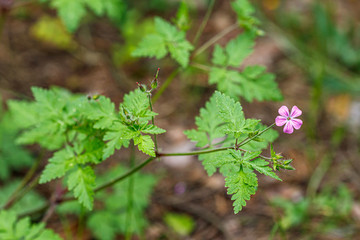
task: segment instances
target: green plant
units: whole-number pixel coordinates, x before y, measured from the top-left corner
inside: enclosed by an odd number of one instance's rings
[[[54,87],[48,90],[36,87],[32,88],[34,101],[18,101],[12,100],[8,103],[12,116],[12,120],[22,130],[17,140],[17,144],[37,144],[44,149],[54,152],[42,171],[39,178],[35,177],[25,188],[30,190],[38,183],[43,184],[59,179],[63,180],[64,189],[54,191],[52,200],[42,206],[40,210],[59,208],[61,213],[72,212],[87,217],[87,224],[99,239],[113,239],[117,233],[124,233],[129,240],[133,233],[140,234],[147,222],[142,216],[148,203],[148,198],[156,182],[153,177],[138,173],[143,167],[157,159],[168,156],[198,155],[209,175],[219,171],[225,178],[228,194],[232,195],[234,212],[238,213],[258,188],[258,173],[280,180],[275,171],[281,169],[294,169],[289,165],[292,161],[276,153],[271,145],[270,157],[262,155],[262,151],[267,148],[278,136],[277,132],[271,129],[275,124],[268,126],[261,124],[259,119],[245,118],[241,105],[237,98],[242,97],[248,101],[259,100],[281,100],[282,96],[272,74],[266,73],[264,66],[248,66],[242,71],[236,69],[253,50],[255,37],[261,33],[257,26],[258,22],[253,15],[254,10],[247,0],[236,0],[232,5],[238,16],[238,22],[197,48],[197,39],[192,43],[186,39],[185,31],[188,27],[186,4],[182,3],[174,25],[159,17],[155,17],[155,32],[145,37],[134,51],[132,55],[163,58],[168,54],[180,65],[161,86],[158,82],[159,68],[149,86],[138,82],[138,89],[124,95],[122,103],[117,107],[108,97],[98,95],[92,96],[71,93],[66,90]],[[179,153],[166,153],[159,150],[156,136],[166,132],[154,124],[157,114],[153,110],[153,104],[166,89],[177,73],[191,67],[199,68],[209,72],[209,84],[216,83],[218,89],[200,111],[200,116],[196,117],[197,129],[184,131],[187,137],[199,147],[198,151]],[[61,0],[55,0],[50,3],[59,10],[59,15],[71,23],[70,30],[75,30],[87,6],[98,14],[106,12],[105,3]],[[129,171],[121,166],[105,174],[104,180],[95,168],[113,156],[116,150],[130,147],[131,151]],[[245,31],[227,44],[224,48],[216,45],[213,53],[212,66],[205,65],[196,58],[218,40],[239,26],[243,26]],[[20,193],[15,192],[2,208],[7,209],[25,196],[26,192]],[[135,148],[148,157],[144,162],[137,163],[134,152]],[[96,225],[98,221],[106,222],[106,229],[101,229]],[[112,187],[113,192],[110,194],[102,190]],[[78,13],[67,10],[76,6]],[[197,36],[201,35],[203,27],[199,27]],[[202,25],[207,24],[207,16]],[[209,6],[208,17],[212,10]],[[100,207],[93,203],[99,203]]]
[[[272,204],[278,209],[282,209],[282,213],[277,220],[277,226],[281,229],[279,230],[285,232],[291,229],[297,228],[300,229],[307,230],[309,236],[313,235],[318,236],[322,234],[330,233],[336,229],[340,229],[346,226],[351,228],[350,221],[351,217],[350,215],[353,202],[353,198],[348,188],[344,185],[339,185],[335,192],[329,187],[325,188],[317,195],[313,199],[309,197],[303,198],[296,202],[293,202],[283,198],[275,198],[271,200]],[[344,232],[348,237],[352,235],[352,231],[347,231],[348,233]],[[317,223],[316,225],[311,224],[315,219]]]

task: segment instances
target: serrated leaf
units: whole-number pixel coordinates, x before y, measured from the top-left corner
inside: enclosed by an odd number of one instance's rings
[[[146,154],[154,157],[156,156],[155,153],[154,149],[155,145],[152,139],[149,135],[140,135],[134,138],[134,144],[138,146],[138,149]]]
[[[212,62],[214,64],[222,66],[226,66],[227,61],[228,57],[225,53],[225,51],[218,44],[216,45],[215,45],[213,53]]]
[[[148,117],[154,116],[154,113],[149,110],[150,106],[149,101],[147,94],[148,93],[143,92],[139,89],[136,89],[136,90],[129,93],[124,96],[124,100],[121,106],[124,107],[125,111],[132,117],[137,118],[144,118],[149,120],[150,118]]]
[[[103,151],[103,159],[105,159],[112,155],[114,153],[115,149],[119,149],[123,146],[128,147],[130,141],[137,133],[133,131],[127,126],[119,123],[115,123],[113,127],[107,132],[105,134],[103,139],[104,141],[108,141]]]
[[[149,134],[161,134],[166,132],[166,130],[160,128],[152,124],[150,124],[146,125],[143,129],[142,127],[141,132]]]
[[[212,145],[213,141],[216,139],[224,137],[222,129],[223,121],[220,117],[218,113],[218,109],[217,108],[215,95],[213,95],[205,105],[205,108],[200,108],[200,116],[196,117],[195,120],[198,130],[188,130],[184,132],[190,140],[197,142],[196,145],[198,147],[203,147],[207,145]]]
[[[280,91],[276,82],[274,81],[275,77],[273,74],[264,72],[266,68],[262,66],[258,66],[247,66],[241,74],[243,78],[243,84],[241,85],[242,93],[241,95],[248,101],[253,101],[254,98],[259,101],[272,100],[279,101],[283,99],[283,97]]]
[[[135,57],[155,57],[156,59],[160,59],[166,56],[167,52],[165,41],[163,37],[159,35],[154,34],[150,34],[150,35],[145,36],[141,41],[137,47],[132,53],[131,55]]]
[[[69,175],[67,183],[68,185],[69,190],[74,192],[74,195],[82,205],[86,207],[87,209],[92,210],[93,206],[93,197],[94,193],[93,189],[95,185],[95,174],[93,170],[90,166],[86,166],[88,167],[81,168],[81,167],[77,168],[74,172]]]
[[[55,0],[51,1],[51,6],[57,9],[58,13],[58,14],[64,23],[67,28],[70,32],[74,32],[78,27],[82,18],[86,15],[86,11],[85,6],[84,6],[82,1],[64,0]]]
[[[139,45],[132,54],[134,56],[140,56],[155,57],[158,59],[162,58],[169,52],[172,58],[178,62],[182,67],[186,67],[189,63],[190,51],[193,50],[193,46],[186,40],[184,32],[180,31],[174,26],[168,22],[161,18],[155,16],[155,25],[156,33],[148,35],[139,43]]]
[[[251,161],[244,162],[247,166],[252,168],[260,173],[278,180],[281,181],[282,181],[273,171],[271,167],[268,166],[269,164],[270,163],[265,160],[260,158],[257,158]]]
[[[81,107],[82,114],[83,114],[89,119],[98,121],[94,124],[94,128],[104,129],[109,128],[113,125],[113,122],[118,119],[117,118],[115,114],[115,107],[114,103],[112,103],[110,99],[103,96],[100,96],[97,100],[93,101],[88,101],[82,104],[82,109]]]
[[[228,43],[225,48],[225,51],[228,57],[226,66],[227,65],[228,66],[238,67],[243,61],[246,57],[250,55],[253,51],[254,42],[254,38],[252,34],[246,33],[244,33],[239,35]]]
[[[257,178],[255,173],[248,168],[244,167],[237,172],[233,174],[226,177],[225,180],[225,186],[228,188],[227,193],[232,195],[232,200],[234,200],[233,207],[234,205],[234,213],[236,214],[241,211],[243,206],[246,206],[246,200],[250,200],[251,195],[255,194],[258,184]]]
[[[0,213],[0,239],[9,240],[16,240],[20,239],[31,240],[63,240],[59,236],[49,229],[45,229],[43,223],[37,224],[31,224],[29,216],[17,221],[16,214],[10,211],[6,211],[2,210]]]
[[[245,119],[244,114],[242,110],[242,108],[239,102],[235,102],[233,99],[226,95],[219,92],[215,92],[215,96],[216,102],[218,109],[219,114],[223,121],[227,124],[224,129],[224,133],[228,134],[232,134],[235,138],[239,138],[243,131],[245,124]]]
[[[183,67],[184,67],[188,66],[189,62],[190,55],[190,51],[193,50],[193,46],[187,41],[181,41],[177,43],[171,42],[166,44],[170,53],[170,56],[175,60]]]
[[[72,168],[74,167],[75,163],[74,152],[70,149],[72,148],[66,148],[54,153],[53,157],[49,159],[49,163],[46,166],[41,175],[39,182],[41,184],[45,183],[57,178],[63,177],[66,173],[68,171]]]

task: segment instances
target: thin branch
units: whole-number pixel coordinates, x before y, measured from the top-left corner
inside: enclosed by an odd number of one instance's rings
[[[222,31],[214,36],[206,42],[195,51],[193,55],[194,57],[200,54],[212,45],[214,44],[223,37],[229,33],[237,28],[238,28],[238,23],[235,23],[226,28]]]
[[[15,190],[12,195],[11,195],[7,201],[0,209],[7,209],[11,207],[16,201],[20,200],[23,195],[20,196],[21,191],[25,188],[26,185],[29,181],[34,175],[43,157],[44,152],[41,152],[36,160],[32,166],[28,171],[25,176],[22,180],[20,184]]]
[[[195,37],[193,41],[193,45],[196,45],[205,27],[206,26],[209,19],[215,3],[215,0],[211,0],[211,1],[208,8],[204,18],[196,33]]]
[[[156,153],[158,151],[157,136],[156,134],[153,134],[154,138],[155,149]],[[150,110],[153,111],[152,103],[151,94],[152,93],[148,93],[149,104],[150,106]],[[152,116],[152,124],[155,125],[155,118],[156,117]]]
[[[180,71],[181,69],[180,67],[178,68],[172,72],[169,76],[161,86],[152,99],[153,103],[155,103],[162,94],[167,88],[173,80],[177,75]]]

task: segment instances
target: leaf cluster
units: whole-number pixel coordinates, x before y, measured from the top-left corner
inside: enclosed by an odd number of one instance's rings
[[[129,232],[140,235],[143,231],[147,224],[146,218],[144,217],[146,208],[150,202],[150,197],[157,180],[153,175],[145,174],[138,172],[125,180],[116,184],[108,191],[104,192],[100,192],[95,195],[95,199],[99,204],[96,205],[103,206],[86,213],[86,223],[88,227],[93,233],[96,238],[102,240],[114,240],[117,234],[125,234]],[[118,166],[102,175],[97,178],[96,185],[99,185],[112,179],[122,173],[128,172],[126,168],[121,166]],[[81,208],[77,202],[69,202],[61,205],[58,210],[60,214],[74,213],[79,214]],[[129,188],[132,188],[131,195],[129,195]]]
[[[211,68],[209,75],[209,84],[216,84],[218,90],[227,94],[230,96],[235,97],[241,96],[250,102],[255,99],[259,101],[270,100],[282,100],[282,95],[275,81],[274,82],[275,77],[273,74],[265,72],[265,67],[257,65],[251,66],[246,66],[242,72],[240,72],[236,69],[244,60],[247,57],[253,52],[254,43],[254,35],[250,32],[245,32],[234,39],[228,42],[224,49],[218,45],[215,45],[212,58],[213,65]]]
[[[154,57],[157,59],[163,58],[169,53],[171,57],[183,67],[187,67],[189,63],[190,53],[193,49],[193,47],[186,39],[186,35],[184,31],[179,30],[173,25],[163,19],[159,17],[155,17],[155,33],[145,36],[139,44],[137,48],[133,51],[132,55],[136,57]]]
[[[5,112],[1,109],[3,104],[0,101],[0,167],[0,180],[7,180],[10,176],[12,170],[20,170],[24,168],[29,167],[33,161],[33,158],[28,151],[19,145],[15,144],[15,140],[18,135],[19,131],[16,124],[13,122],[9,112]]]
[[[196,117],[197,130],[193,129],[184,132],[190,140],[196,142],[196,146],[205,149],[214,149],[228,146],[227,150],[200,155],[199,158],[208,174],[212,175],[218,170],[225,176],[226,186],[228,189],[228,194],[233,194],[234,208],[235,213],[239,212],[246,204],[245,200],[249,200],[251,195],[255,194],[258,184],[256,175],[254,171],[271,177],[280,181],[280,179],[269,165],[269,162],[263,159],[261,155],[261,150],[267,147],[270,142],[274,141],[278,134],[273,130],[269,130],[257,136],[265,127],[255,119],[246,119],[242,110],[241,104],[230,97],[220,92],[215,92],[214,94],[206,104],[204,108],[200,109],[200,116]]]
[[[6,211],[2,210],[0,213],[0,239],[12,239],[35,240],[63,240],[59,236],[49,229],[45,229],[45,223],[37,224],[31,224],[30,218],[26,217],[18,220],[16,214],[10,211]]]
[[[95,180],[94,166],[100,163],[112,155],[116,149],[127,147],[132,140],[139,150],[150,156],[155,156],[154,143],[149,134],[159,134],[166,131],[150,123],[149,119],[157,114],[150,110],[149,99],[147,93],[142,92],[138,89],[124,96],[124,101],[120,105],[117,112],[114,104],[108,98],[101,96],[95,98],[72,94],[60,88],[54,88],[49,90],[33,87],[32,91],[35,98],[34,102],[18,101],[10,101],[9,106],[13,115],[13,121],[19,125],[23,130],[16,142],[23,144],[31,144],[36,143],[47,149],[56,151],[49,160],[40,178],[40,183],[45,183],[57,178],[66,177],[66,185],[83,206],[92,210]]]
[[[68,0],[39,0],[42,2],[49,2],[51,7],[57,10],[59,16],[68,30],[72,32],[76,31],[80,24],[82,19],[86,16],[89,9],[94,14],[99,17],[106,16],[116,23],[122,22],[121,21],[122,16],[126,9],[125,2],[122,0]]]

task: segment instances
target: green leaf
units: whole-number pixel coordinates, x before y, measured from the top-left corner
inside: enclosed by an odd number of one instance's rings
[[[144,128],[141,129],[141,132],[151,134],[161,134],[166,132],[166,130],[160,128],[154,125],[150,124],[149,125],[145,125]]]
[[[213,53],[212,62],[214,64],[222,66],[226,66],[227,65],[227,61],[228,57],[225,53],[225,51],[218,45],[219,44],[215,45]]]
[[[225,178],[225,186],[228,188],[227,193],[232,195],[232,200],[234,200],[233,207],[234,205],[234,213],[236,214],[241,211],[243,206],[246,206],[246,200],[250,200],[250,196],[254,194],[257,189],[258,183],[256,175],[253,171],[246,167],[242,167],[239,171],[230,175]]]
[[[136,49],[132,52],[132,56],[137,57],[155,57],[156,59],[160,59],[166,56],[167,52],[165,41],[163,37],[159,35],[151,34],[144,37],[139,44]]]
[[[276,82],[274,81],[275,77],[273,74],[265,72],[265,67],[256,65],[254,66],[247,66],[241,74],[243,81],[241,87],[242,96],[248,101],[253,101],[253,99],[260,101],[270,100],[279,101],[284,99],[280,91]]]
[[[229,42],[226,46],[225,50],[227,57],[228,57],[226,66],[230,66],[237,67],[242,63],[244,59],[250,55],[253,51],[254,43],[255,45],[254,37],[252,34],[246,33],[242,33],[244,34],[239,35],[234,39]]]
[[[87,222],[88,227],[93,233],[96,239],[105,240],[112,240],[116,234],[131,232],[133,234],[141,234],[147,225],[147,221],[145,217],[145,211],[150,202],[152,192],[157,180],[153,175],[143,174],[138,172],[131,176],[132,179],[128,178],[112,186],[112,191],[106,192],[100,192],[96,194],[97,201],[100,201],[104,204],[101,204],[102,208],[91,213]],[[128,169],[119,166],[114,168],[113,168],[104,175],[97,178],[97,185],[100,185],[128,171]],[[134,182],[131,197],[128,192],[130,181]],[[99,224],[100,221],[103,224]],[[131,209],[130,214],[129,209]]]
[[[133,131],[127,126],[119,123],[115,123],[113,127],[107,132],[106,133],[103,139],[104,141],[108,141],[106,144],[105,148],[103,151],[103,159],[105,159],[112,155],[114,153],[115,149],[119,149],[123,146],[128,147],[130,139],[132,139],[137,133]]]
[[[6,211],[2,210],[0,213],[0,239],[9,240],[16,240],[20,239],[29,240],[63,240],[59,236],[49,229],[45,229],[43,223],[39,224],[31,224],[29,216],[18,221],[15,214],[10,211]]]
[[[134,56],[151,57],[155,57],[158,59],[165,57],[168,52],[172,58],[176,61],[183,67],[187,67],[188,63],[189,63],[190,51],[193,50],[193,46],[186,40],[185,32],[180,31],[174,26],[168,22],[159,17],[155,17],[155,25],[156,33],[148,35],[139,43],[139,45],[132,54]]]
[[[77,0],[79,1],[67,0],[55,0],[51,1],[51,6],[57,9],[58,13],[58,14],[64,23],[64,24],[70,32],[74,32],[78,27],[82,18],[86,15],[86,10],[82,0]]]
[[[258,29],[257,25],[259,25],[260,21],[255,17],[253,15],[255,11],[255,8],[250,4],[249,0],[236,0],[231,3],[231,5],[232,9],[236,12],[238,19],[239,24],[243,27],[248,31],[255,33],[258,35],[263,35],[262,31]]]
[[[150,120],[150,117],[157,115],[153,112],[149,110],[150,106],[148,97],[147,93],[143,92],[139,89],[136,89],[136,90],[129,93],[124,96],[124,100],[122,104],[121,105],[133,122],[134,120],[135,122],[136,118],[143,118],[146,120]]]
[[[219,92],[215,92],[215,96],[216,102],[218,109],[219,114],[222,119],[226,124],[224,129],[224,133],[229,134],[231,134],[236,138],[240,137],[244,129],[245,123],[245,119],[244,114],[242,110],[242,108],[239,102],[235,102],[234,99]]]
[[[82,112],[88,119],[97,121],[95,125],[94,126],[95,128],[104,129],[111,127],[113,123],[117,118],[115,114],[115,107],[114,103],[112,103],[110,99],[103,96],[101,96],[96,100],[92,100],[87,102],[82,105],[83,107],[81,108]]]
[[[193,46],[187,41],[181,41],[177,43],[169,42],[167,44],[168,49],[170,53],[170,56],[180,64],[184,68],[188,66],[190,57],[190,51],[193,50]]]
[[[281,181],[282,181],[273,171],[271,167],[268,166],[269,164],[270,163],[265,160],[260,158],[257,158],[251,161],[244,162],[247,166],[252,168],[260,173],[278,180]]]
[[[196,147],[204,147],[207,145],[212,145],[213,141],[224,136],[222,129],[223,121],[220,117],[218,113],[218,109],[216,103],[216,98],[214,94],[205,105],[205,108],[200,108],[200,116],[195,118],[196,125],[198,126],[198,130],[188,130],[184,132],[190,140],[197,142]]]
[[[74,192],[74,196],[78,199],[81,204],[87,208],[87,209],[92,210],[93,206],[93,197],[94,193],[93,189],[95,185],[95,174],[93,170],[90,166],[88,166],[83,168],[79,167],[72,173],[69,175],[67,183],[68,185],[69,190]]]
[[[75,161],[75,157],[74,153],[71,148],[66,148],[54,153],[53,157],[49,159],[49,163],[46,166],[42,173],[40,178],[39,183],[45,183],[57,178],[63,177],[70,169],[74,167]]]
[[[154,157],[156,156],[155,153],[154,149],[155,145],[152,139],[149,135],[140,135],[134,138],[134,144],[138,146],[138,149],[146,154]]]

